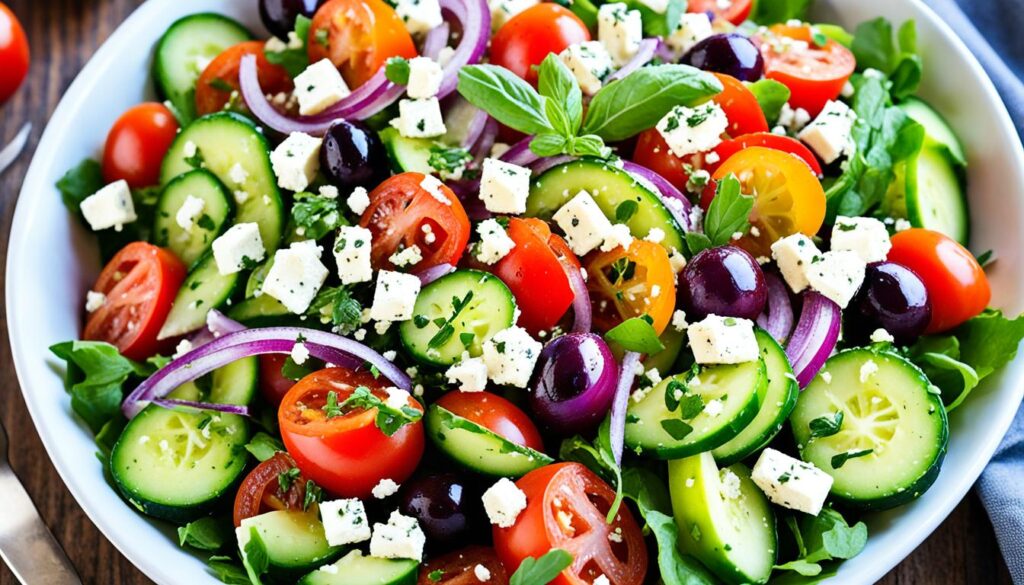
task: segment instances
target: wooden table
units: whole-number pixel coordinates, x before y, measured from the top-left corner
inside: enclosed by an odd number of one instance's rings
[[[35,125],[27,153],[0,178],[0,217],[5,235],[9,233],[18,192],[38,137],[61,96],[96,49],[142,0],[5,0],[23,22],[31,42],[33,59],[29,80],[12,101],[0,108],[0,146],[10,141],[24,121],[32,121]],[[86,584],[130,584],[150,582],[103,537],[74,501],[50,462],[32,424],[17,385],[6,334],[6,317],[0,314],[0,325],[4,332],[0,346],[0,416],[12,440],[11,464],[33,496],[43,517],[67,551]],[[989,520],[975,494],[961,503],[935,534],[882,581],[888,584],[1010,584],[1010,579],[998,549]],[[8,241],[6,235],[0,237],[0,291],[3,287]],[[9,570],[0,562],[0,585],[16,583]]]

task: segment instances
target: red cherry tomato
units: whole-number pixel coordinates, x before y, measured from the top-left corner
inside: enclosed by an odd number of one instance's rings
[[[725,111],[729,124],[727,132],[730,136],[735,137],[757,132],[767,132],[769,128],[768,123],[756,97],[749,88],[736,78],[722,73],[713,73],[723,85],[723,91],[712,99]]]
[[[508,69],[520,77],[533,84],[537,83],[537,72],[533,67],[538,65],[551,53],[557,54],[571,45],[592,40],[590,32],[582,20],[566,8],[554,3],[540,3],[518,14],[505,23],[492,38],[490,55],[491,63]]]
[[[163,159],[180,129],[177,120],[167,107],[159,103],[144,103],[128,109],[115,123],[108,134],[105,145],[102,169],[104,178],[107,183],[124,179],[134,189],[158,184],[160,180],[160,170]]]
[[[314,17],[307,42],[309,61],[315,63],[326,58],[332,61],[340,70],[348,86],[353,89],[365,83],[392,57],[414,58],[418,54],[412,38],[394,9],[382,0],[331,0],[319,8]]]
[[[544,447],[539,431],[529,417],[520,409],[509,401],[497,395],[487,392],[466,392],[456,391],[447,393],[436,402],[438,406],[479,425],[518,445],[525,446],[543,453]]]
[[[441,556],[429,559],[421,565],[418,579],[416,585],[481,585],[481,580],[476,576],[475,571],[476,566],[480,565],[487,569],[490,576],[485,585],[509,585],[509,578],[504,568],[493,549],[481,546],[471,546]]]
[[[280,405],[287,392],[295,385],[295,381],[286,377],[281,373],[288,356],[284,354],[268,354],[259,356],[259,385],[262,396],[271,404],[276,407]]]
[[[4,4],[0,2],[0,104],[8,100],[20,86],[27,75],[30,63],[30,53],[25,31],[12,11]]]
[[[753,7],[753,0],[726,0],[723,4],[722,0],[690,0],[687,11],[693,13],[703,13],[710,12],[714,13],[717,18],[721,18],[727,20],[733,24],[738,25],[745,21],[748,17]]]
[[[507,231],[515,246],[512,251],[493,267],[493,271],[511,290],[521,311],[518,324],[534,334],[554,327],[572,304],[574,295],[566,273],[567,269],[580,270],[579,262],[561,237],[552,233],[548,225],[543,220],[511,218]],[[544,294],[537,294],[537,285],[540,281],[544,283]]]
[[[641,530],[627,506],[621,506],[612,523],[606,523],[606,516],[615,498],[615,491],[595,474],[579,463],[556,463],[530,472],[515,483],[526,495],[528,505],[511,528],[492,527],[495,549],[507,571],[514,572],[526,557],[539,557],[555,547],[573,554],[573,564],[552,581],[550,585],[591,585],[599,575],[604,574],[612,585],[642,585],[646,574],[648,561],[646,548]]]
[[[244,102],[240,101],[232,102],[234,92],[240,92],[239,72],[241,59],[247,55],[256,55],[257,75],[264,93],[273,95],[283,92],[292,92],[294,82],[283,67],[271,64],[265,57],[265,43],[258,41],[248,41],[230,47],[219,54],[206,68],[201,74],[196,84],[195,99],[197,113],[201,116],[223,110],[226,106],[233,105],[244,108]]]
[[[416,245],[424,258],[412,268],[417,272],[442,263],[457,264],[462,256],[470,237],[470,223],[465,211],[457,196],[446,186],[442,185],[439,189],[447,203],[441,201],[422,186],[425,175],[419,173],[407,172],[388,178],[369,194],[370,203],[360,219],[360,226],[369,229],[373,237],[371,258],[374,268],[393,269],[389,258],[401,247],[406,248]]]
[[[990,285],[982,268],[973,255],[956,241],[938,232],[921,228],[913,228],[896,234],[892,238],[892,247],[887,260],[906,266],[917,274],[925,284],[932,306],[932,316],[926,333],[937,333],[951,329],[979,314],[988,306],[991,298]]]
[[[418,465],[424,450],[424,436],[422,420],[404,425],[389,437],[376,426],[376,409],[353,408],[330,418],[324,409],[330,392],[335,393],[337,404],[342,404],[360,385],[368,388],[376,397],[386,400],[385,380],[376,378],[370,373],[335,367],[314,372],[296,383],[285,397],[278,411],[278,421],[285,446],[303,474],[334,495],[351,498],[368,498],[374,486],[385,478],[401,483],[409,478]],[[408,406],[422,412],[422,406],[410,396]]]
[[[654,171],[685,193],[686,185],[689,180],[690,170],[703,168],[703,155],[699,153],[682,157],[678,157],[673,154],[659,131],[655,128],[651,128],[639,134],[633,155],[633,161],[638,164]]]
[[[714,163],[705,162],[705,168],[712,174],[732,156],[747,148],[756,147],[763,147],[784,152],[791,154],[804,161],[817,176],[821,176],[823,171],[817,158],[802,142],[791,137],[778,135],[768,132],[759,132],[745,135],[735,139],[724,141],[712,151],[719,159]]]
[[[113,257],[103,270],[92,289],[107,296],[105,303],[88,317],[82,339],[108,342],[117,347],[122,354],[131,359],[144,360],[167,346],[166,342],[158,341],[157,336],[171,308],[174,299],[186,275],[186,267],[173,253],[144,242],[134,242],[126,246]]]
[[[285,480],[288,484],[288,490],[282,490],[281,478],[296,468],[295,462],[287,453],[277,452],[269,459],[260,463],[245,478],[238,488],[233,509],[233,522],[236,527],[241,525],[242,520],[272,511],[286,509],[301,510],[305,502],[306,480],[300,473]]]
[[[786,85],[792,92],[789,104],[794,108],[804,108],[813,117],[820,113],[828,101],[836,99],[856,67],[856,59],[850,51],[830,38],[822,48],[815,45],[811,28],[807,26],[795,26],[777,25],[771,27],[768,34],[754,40],[760,44],[765,63],[765,77]],[[806,48],[801,45],[795,46],[785,39],[806,44]]]

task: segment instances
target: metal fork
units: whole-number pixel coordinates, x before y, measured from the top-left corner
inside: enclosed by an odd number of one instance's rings
[[[8,437],[0,421],[0,500],[3,504],[3,511],[0,515],[0,555],[21,583],[27,585],[81,585],[81,581],[69,559],[43,522],[27,492],[8,464]]]
[[[25,123],[10,144],[0,150],[0,175],[15,161],[22,152],[28,141],[29,136],[32,127],[31,123]]]

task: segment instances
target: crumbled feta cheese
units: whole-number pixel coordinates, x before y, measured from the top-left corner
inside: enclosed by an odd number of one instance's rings
[[[501,260],[515,247],[515,243],[507,234],[506,230],[494,219],[488,219],[478,223],[476,231],[482,237],[476,251],[476,258],[483,263],[491,265]]]
[[[644,5],[652,11],[658,14],[664,14],[667,10],[669,4],[668,0],[639,0],[640,4]]]
[[[201,216],[205,207],[205,201],[192,195],[188,195],[176,213],[175,220],[178,226],[186,232],[191,232],[196,220]]]
[[[391,121],[391,125],[398,129],[400,135],[406,138],[430,138],[444,135],[447,130],[444,123],[438,99],[434,97],[422,99],[402,99],[399,103],[399,117]]]
[[[307,134],[296,132],[289,135],[271,154],[271,160],[274,173],[277,177],[279,187],[296,192],[304,191],[315,177],[319,167],[319,155],[322,141]]]
[[[669,258],[670,264],[674,273],[678,274],[685,268],[687,264],[685,256],[677,250],[672,247],[669,251]]]
[[[332,185],[324,185],[319,188],[318,192],[319,196],[329,199],[337,199],[339,196],[339,192],[338,188]]]
[[[657,123],[656,127],[674,155],[680,157],[712,149],[721,143],[721,135],[727,130],[729,122],[722,108],[716,102],[711,101],[694,107],[676,106]]]
[[[477,564],[474,568],[474,575],[478,581],[483,582],[488,582],[491,578],[491,573],[489,569],[485,566],[481,564]]]
[[[105,304],[107,299],[106,295],[103,293],[90,290],[87,292],[85,310],[89,313],[95,312]]]
[[[396,0],[395,9],[397,14],[404,23],[409,33],[414,35],[423,34],[442,25],[443,21],[439,0]]]
[[[724,404],[718,399],[713,399],[708,401],[705,407],[704,411],[708,416],[715,417],[719,416],[724,410]]]
[[[539,3],[539,0],[488,0],[488,4],[491,14],[491,31],[494,33],[509,20],[516,15]]]
[[[358,226],[341,226],[339,230],[333,250],[341,283],[346,285],[372,280],[371,249],[372,234],[368,229]]]
[[[673,314],[671,323],[674,328],[679,332],[685,331],[689,325],[686,318],[686,314],[684,310],[676,310]]]
[[[310,352],[303,342],[296,342],[293,346],[289,356],[295,364],[300,365],[304,364],[310,356]]]
[[[748,319],[710,315],[703,320],[690,325],[687,330],[689,343],[698,364],[735,364],[758,360],[759,355],[758,346],[753,330],[753,323]]]
[[[490,157],[495,158],[500,158],[504,154],[511,148],[509,144],[500,142],[495,142],[488,153]]]
[[[791,132],[796,133],[803,129],[807,124],[811,122],[811,115],[803,108],[799,108],[793,109],[787,102],[781,109],[777,123],[786,128]]]
[[[820,513],[833,483],[832,477],[812,464],[801,461],[771,448],[767,448],[762,451],[752,471],[751,479],[766,495],[775,504],[816,516]]]
[[[193,344],[187,339],[182,339],[177,345],[175,349],[175,353],[172,355],[173,359],[177,359],[190,352],[193,348]]]
[[[480,197],[488,211],[495,213],[512,214],[523,214],[526,210],[526,202],[529,195],[529,183],[531,175],[530,169],[501,161],[495,158],[487,158],[483,160],[480,187]]]
[[[348,197],[346,203],[352,212],[361,216],[369,205],[368,191],[363,187],[356,187]]]
[[[798,138],[809,146],[826,164],[830,164],[839,158],[851,146],[851,134],[853,126],[857,118],[856,113],[844,103],[839,101],[829,101],[824,109],[812,123],[799,132]]]
[[[886,342],[891,343],[895,342],[895,337],[884,328],[879,328],[871,333],[870,340],[874,343],[884,343]]]
[[[723,497],[734,500],[741,496],[741,480],[733,471],[728,468],[720,469],[719,475],[720,477],[720,492]]]
[[[721,156],[716,152],[713,151],[706,154],[704,158],[706,164],[715,164],[721,161]]]
[[[419,185],[433,197],[440,202],[446,205],[451,205],[451,201],[445,191],[446,188],[440,180],[431,175],[425,175]]]
[[[93,231],[99,231],[113,227],[118,232],[123,229],[123,225],[134,222],[137,218],[131,193],[128,183],[124,180],[119,180],[105,186],[95,193],[84,199],[80,205],[80,210]]]
[[[382,558],[422,560],[426,538],[416,519],[411,517],[405,516],[396,510],[391,515],[387,524],[374,523],[370,545],[370,554],[374,557]]]
[[[235,184],[241,186],[248,180],[249,174],[241,164],[242,163],[235,163],[230,169],[228,173],[228,178]]]
[[[648,235],[644,239],[649,242],[656,243],[662,243],[666,236],[665,232],[660,228],[654,227],[649,230]]]
[[[629,10],[625,3],[618,2],[601,5],[598,14],[598,38],[605,47],[615,64],[620,67],[626,64],[636,55],[643,37],[641,15],[638,10]]]
[[[212,250],[220,275],[229,275],[251,267],[264,260],[266,253],[257,223],[241,223],[234,225],[212,242]]]
[[[836,303],[841,308],[845,309],[862,284],[865,276],[866,263],[856,252],[848,251],[830,251],[815,259],[806,269],[806,277],[810,287]]]
[[[602,244],[612,229],[612,225],[590,194],[585,191],[580,191],[577,195],[562,206],[553,216],[554,221],[558,224],[566,235],[566,242],[576,255],[583,256]]]
[[[390,322],[404,321],[412,318],[415,303],[421,288],[420,279],[414,275],[385,270],[379,271],[370,313],[371,318],[377,321]]]
[[[623,224],[614,224],[611,228],[601,245],[600,250],[604,252],[610,251],[622,246],[623,250],[628,250],[634,239],[630,231],[629,227]]]
[[[795,294],[799,293],[809,286],[806,274],[807,269],[815,259],[821,257],[821,253],[812,240],[803,234],[798,233],[779,239],[771,245],[772,256],[775,260],[784,279]]]
[[[328,543],[332,546],[342,546],[361,542],[371,539],[371,530],[363,502],[357,498],[323,501],[319,505],[319,511]]]
[[[831,250],[848,250],[854,252],[867,263],[884,261],[892,247],[888,231],[883,223],[878,219],[867,217],[850,217],[838,216],[832,231],[831,244]]]
[[[185,158],[190,158],[195,157],[198,152],[198,147],[193,141],[189,140],[183,145],[183,149],[182,153]]]
[[[877,363],[872,360],[867,360],[861,367],[859,373],[859,378],[861,383],[865,383],[873,377],[879,370]]]
[[[894,230],[898,233],[912,228],[912,224],[907,220],[903,218],[898,218],[900,219],[896,219],[894,226]]]
[[[472,358],[467,352],[462,355],[461,360],[449,367],[445,374],[449,383],[459,383],[459,390],[465,392],[479,392],[485,390],[487,384],[488,372],[487,366],[482,358]]]
[[[393,495],[398,492],[400,486],[390,478],[384,478],[379,481],[371,491],[374,498],[379,499],[384,499]],[[408,396],[407,391],[404,396]]]
[[[868,68],[863,71],[862,75],[867,78],[883,81],[886,79],[886,74],[879,70],[874,68]]]
[[[588,41],[571,45],[560,53],[559,57],[575,76],[582,91],[585,95],[594,95],[602,86],[602,79],[612,71],[612,62],[611,57],[604,45],[597,41]]]
[[[330,59],[325,58],[315,63],[310,65],[294,79],[294,94],[299,103],[299,113],[305,116],[319,114],[351,94],[350,90],[337,68]]]
[[[507,478],[501,478],[483,494],[482,499],[486,513],[491,524],[504,528],[509,528],[514,525],[519,515],[527,506],[526,494]]]
[[[304,314],[329,274],[327,269],[320,260],[322,249],[312,240],[294,243],[287,249],[278,250],[275,254],[273,263],[265,278],[262,289],[263,293],[277,299],[290,311],[296,314]]]
[[[848,99],[852,97],[855,93],[855,88],[850,81],[846,81],[841,91],[841,96]]]
[[[497,384],[505,384],[523,388],[527,386],[537,360],[542,348],[542,344],[532,338],[526,330],[517,326],[513,326],[497,333],[483,344],[483,352],[482,357],[487,367],[490,379]]]
[[[442,67],[436,62],[428,57],[416,57],[408,61],[410,66],[407,93],[409,97],[415,99],[436,97],[443,77]]]
[[[389,261],[395,266],[400,268],[403,267],[413,266],[419,263],[423,258],[422,253],[418,245],[413,245],[393,254],[389,257]]]
[[[611,585],[610,581],[606,575],[601,574],[592,581],[592,585]]]
[[[711,20],[706,13],[698,12],[696,13],[684,13],[675,27],[665,40],[667,45],[675,56],[681,57],[698,43],[714,34]]]

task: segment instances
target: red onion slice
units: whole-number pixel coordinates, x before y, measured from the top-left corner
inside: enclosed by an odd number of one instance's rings
[[[461,146],[467,149],[472,149],[480,140],[488,126],[488,121],[490,118],[487,112],[481,109],[476,109],[468,125],[465,136],[462,141]]]
[[[486,0],[441,0],[440,4],[443,12],[448,14],[460,23],[461,39],[444,69],[444,75],[438,93],[438,98],[443,98],[456,91],[458,80],[458,73],[464,66],[477,63],[483,56],[490,38],[491,16]]]
[[[814,291],[807,291],[803,296],[803,306],[800,318],[787,346],[786,350],[800,387],[805,388],[821,369],[835,347],[839,337],[841,318],[841,310],[834,302]]]
[[[421,55],[431,59],[436,60],[447,43],[450,32],[450,26],[446,21],[439,26],[430,30],[424,38],[421,50]]]
[[[530,135],[514,144],[504,153],[498,158],[505,162],[521,166],[530,166],[541,158],[530,150],[529,145],[533,138]]]
[[[590,333],[592,324],[592,312],[591,299],[581,269],[562,259],[561,264],[568,280],[574,296],[572,305],[574,313],[574,324],[571,332],[578,333]]]
[[[621,462],[624,448],[624,438],[627,408],[631,390],[642,355],[636,352],[626,351],[623,356],[620,371],[620,376],[611,408],[610,429],[610,442],[613,455],[617,465],[621,466]]]
[[[634,57],[606,79],[606,84],[623,78],[645,65],[654,58],[660,44],[661,40],[657,38],[648,38],[642,40]]]
[[[488,116],[483,130],[478,140],[469,150],[474,157],[474,164],[478,169],[485,158],[489,156],[492,148],[496,141],[499,128],[497,121]]]
[[[536,177],[553,168],[560,165],[577,160],[576,157],[565,155],[542,158],[532,165],[531,166],[532,174]]]
[[[174,399],[160,398],[152,400],[152,403],[165,408],[171,409],[177,407],[184,407],[193,409],[245,416],[249,416],[249,410],[247,406],[237,405],[229,405],[208,403]]]
[[[227,334],[245,330],[247,327],[241,323],[231,319],[216,309],[211,309],[207,316],[207,327],[214,337],[220,337]]]
[[[623,169],[628,173],[645,181],[656,188],[656,194],[660,196],[665,205],[684,231],[691,231],[695,228],[691,223],[690,218],[691,204],[688,198],[675,186],[657,172],[633,162],[624,160]]]
[[[428,268],[416,275],[420,280],[423,287],[428,285],[438,279],[452,272],[457,268],[454,265],[446,263],[442,263]]]
[[[767,304],[764,313],[758,317],[757,324],[767,332],[781,344],[784,344],[792,329],[794,320],[794,314],[787,287],[779,276],[770,272],[764,272],[767,289]]]

